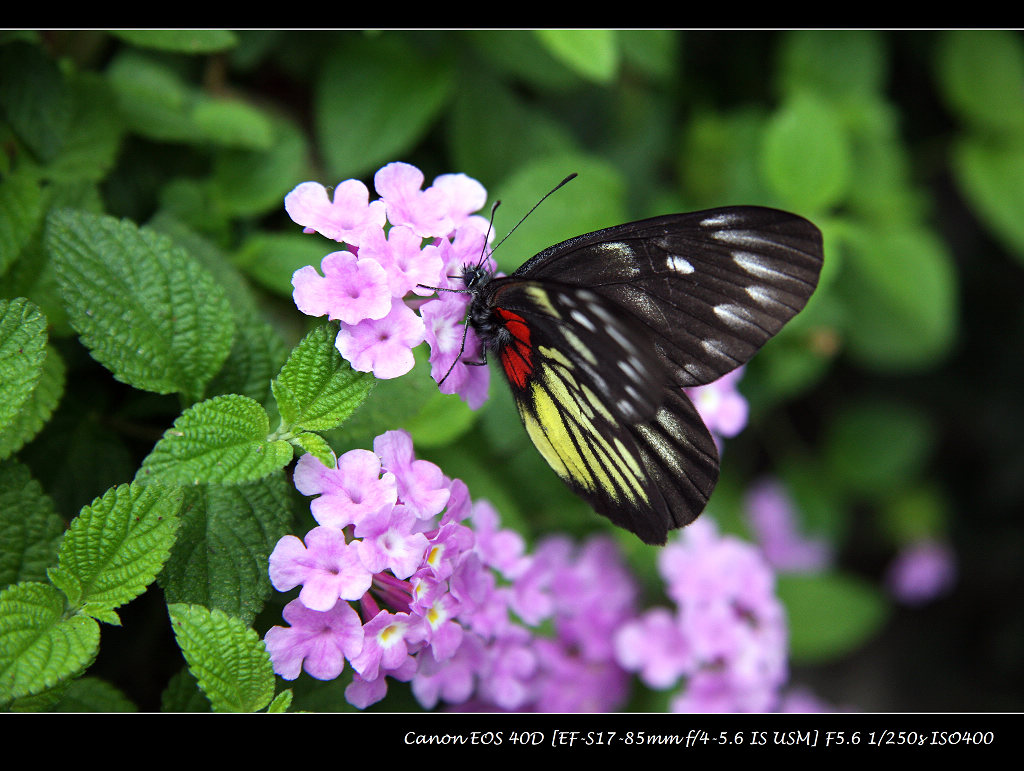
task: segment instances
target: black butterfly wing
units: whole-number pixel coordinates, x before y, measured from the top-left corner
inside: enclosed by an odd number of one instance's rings
[[[556,281],[588,287],[637,318],[649,331],[670,377],[682,388],[710,383],[750,359],[758,349],[804,306],[815,289],[823,260],[822,235],[815,225],[796,215],[765,207],[728,207],[685,214],[668,215],[609,228],[573,238],[540,252],[514,272],[511,277]]]
[[[503,341],[495,347],[529,437],[557,474],[597,511],[651,544],[664,544],[669,530],[689,523],[702,511],[718,477],[718,454],[713,440],[689,398],[667,377],[650,334],[637,320],[591,289],[556,283],[525,281],[511,277],[493,280],[487,288],[487,302],[505,326]]]
[[[498,353],[530,437],[560,477],[598,511],[648,543],[663,544],[670,529],[690,523],[703,509],[718,477],[718,455],[713,439],[682,388],[708,383],[742,364],[804,306],[816,286],[822,262],[822,236],[813,224],[792,214],[759,207],[732,207],[637,221],[577,237],[543,250],[508,277],[491,280],[475,301],[488,309],[470,316],[486,322],[489,345]]]

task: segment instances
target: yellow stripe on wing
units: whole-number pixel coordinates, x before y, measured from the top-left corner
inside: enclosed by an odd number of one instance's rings
[[[608,436],[596,424],[601,421],[614,428],[609,411],[590,389],[580,388],[572,376],[572,365],[561,356],[542,348],[538,351],[544,356],[531,388],[532,401],[520,398],[519,406],[524,425],[538,450],[551,466],[562,478],[591,493],[601,490],[610,499],[621,502],[626,498],[635,506],[648,501],[647,477],[638,458],[618,437]]]

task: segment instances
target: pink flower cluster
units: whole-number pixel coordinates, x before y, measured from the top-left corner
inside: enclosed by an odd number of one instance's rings
[[[787,630],[784,609],[774,592],[774,573],[756,548],[732,536],[719,535],[713,522],[704,516],[681,532],[660,554],[659,569],[676,609],[654,608],[619,629],[614,638],[617,661],[652,688],[666,689],[686,683],[672,700],[672,709],[681,712],[764,712],[779,705],[780,689],[787,679]]]
[[[310,510],[318,525],[302,539],[289,535],[280,540],[270,558],[270,581],[280,592],[302,587],[282,613],[288,626],[274,626],[264,640],[277,674],[295,680],[303,669],[316,679],[338,678],[347,661],[354,673],[345,698],[362,708],[384,697],[389,679],[410,682],[414,695],[426,709],[440,703],[506,710],[601,711],[618,708],[627,697],[628,675],[614,661],[611,641],[615,628],[634,616],[635,584],[609,540],[595,539],[578,551],[562,538],[542,542],[534,554],[527,554],[520,535],[501,528],[495,510],[484,501],[471,502],[465,483],[447,478],[435,464],[414,458],[411,439],[404,431],[389,431],[375,439],[373,452],[356,449],[342,455],[332,469],[307,454],[296,464],[295,483],[300,492],[314,496]],[[555,634],[542,638],[535,633],[539,624],[550,625]]]
[[[364,183],[353,178],[336,185],[332,198],[319,182],[302,182],[285,197],[285,208],[291,218],[308,232],[317,232],[344,245],[322,258],[320,272],[308,265],[293,274],[293,297],[299,310],[310,316],[326,316],[341,323],[335,346],[353,368],[385,380],[406,374],[414,365],[413,349],[425,340],[430,347],[431,375],[439,382],[451,370],[441,387],[443,393],[457,393],[475,409],[487,399],[488,368],[466,365],[464,361],[479,361],[481,352],[475,333],[462,324],[470,297],[466,293],[436,292],[434,288],[462,289],[462,266],[481,262],[493,271],[494,265],[487,250],[488,222],[474,213],[486,203],[486,191],[480,183],[464,174],[442,174],[425,190],[423,172],[410,164],[395,162],[382,167],[374,176],[374,186],[380,197],[372,201]],[[463,358],[456,362],[466,334]]]

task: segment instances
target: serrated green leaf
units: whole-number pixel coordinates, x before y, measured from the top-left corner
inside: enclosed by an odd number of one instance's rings
[[[138,478],[173,484],[219,483],[237,483],[259,479],[285,466],[293,456],[291,445],[282,440],[268,441],[269,419],[263,406],[251,399],[235,393],[216,397],[197,404],[185,411],[159,441],[143,463]]]
[[[291,689],[286,689],[277,695],[270,704],[267,709],[267,713],[287,713],[293,699],[293,694]]]
[[[851,170],[851,152],[848,134],[835,109],[821,96],[804,92],[793,96],[783,104],[766,126],[762,151],[762,172],[768,184],[790,209],[805,212],[819,211],[837,203],[847,191]]]
[[[341,425],[366,397],[375,381],[371,374],[354,371],[349,363],[340,356],[334,344],[337,330],[334,324],[324,324],[312,329],[292,352],[273,385],[273,393],[285,424],[293,430],[328,430]]]
[[[64,391],[65,383],[65,366],[56,349],[48,344],[40,378],[30,396],[22,405],[19,411],[6,426],[0,430],[0,460],[8,458],[35,437],[53,413]]]
[[[154,30],[111,30],[112,34],[128,43],[136,46],[186,54],[202,54],[231,49],[238,44],[238,38],[235,32],[227,30],[178,30],[156,29]]]
[[[220,371],[207,386],[206,392],[209,396],[231,393],[244,395],[263,403],[269,399],[271,381],[280,368],[287,355],[287,347],[280,333],[263,318],[256,293],[237,269],[231,265],[224,253],[212,243],[173,218],[157,215],[149,225],[170,236],[200,262],[223,288],[232,308],[236,324],[236,332],[231,350]]]
[[[0,300],[0,430],[7,427],[29,398],[41,376],[46,355],[47,329],[46,318],[34,304],[24,298],[17,298],[13,300]]]
[[[887,617],[889,607],[879,590],[867,582],[848,575],[835,573],[808,575],[782,575],[777,578],[777,592],[786,607],[790,630],[789,651],[794,662],[817,662],[834,659],[853,651],[877,633]]]
[[[60,549],[57,569],[50,572],[51,580],[62,585],[71,578],[80,586],[80,596],[70,598],[74,604],[90,605],[89,615],[101,614],[103,609],[114,609],[141,594],[156,577],[170,553],[178,526],[178,514],[182,501],[182,491],[157,485],[123,484],[109,490],[80,513],[71,524]]]
[[[337,458],[334,452],[328,443],[324,438],[317,434],[309,432],[303,432],[292,438],[291,443],[295,446],[299,448],[305,453],[311,454],[327,467],[332,468],[336,465]]]
[[[217,610],[211,610],[195,605],[173,604],[168,607],[175,636],[193,675],[217,712],[254,712],[267,707],[274,695],[274,675],[269,657],[260,638],[240,620]]]
[[[0,588],[22,581],[40,581],[46,578],[46,569],[57,563],[57,550],[64,532],[64,521],[56,514],[52,500],[44,493],[40,484],[32,478],[27,467],[16,461],[0,462]]]
[[[83,616],[65,617],[65,598],[56,588],[43,583],[21,583],[0,592],[0,705],[17,698],[39,693],[82,671],[95,658],[99,641],[99,626],[93,619]]]
[[[200,397],[206,384],[217,372],[230,351],[234,327],[230,306],[219,284],[193,259],[164,235],[109,216],[60,209],[48,216],[47,244],[53,256],[69,320],[95,359],[109,369],[117,379],[141,389],[162,393],[180,392],[193,399]]]
[[[251,623],[271,592],[267,571],[269,555],[279,539],[288,533],[292,511],[290,488],[281,472],[255,482],[231,486],[207,485],[188,488],[178,540],[159,580],[168,603],[198,604],[221,610]]]
[[[320,77],[314,102],[319,143],[331,176],[338,179],[357,176],[375,170],[380,164],[402,156],[425,133],[440,114],[452,90],[454,82],[452,70],[445,57],[420,55],[397,36],[385,34],[371,43],[355,35],[346,39],[320,67]]]
[[[115,626],[121,626],[120,617],[116,612],[108,607],[106,603],[102,602],[86,602],[81,605],[79,609],[80,614],[94,619],[99,622],[109,624]]]
[[[62,571],[55,567],[47,569],[47,577],[51,584],[63,593],[67,600],[68,605],[77,608],[81,606],[82,602],[82,585],[78,578],[74,574]]]
[[[618,71],[619,57],[618,41],[614,30],[600,29],[547,29],[535,31],[536,36],[550,53],[584,78],[600,83],[607,83],[612,80]]]

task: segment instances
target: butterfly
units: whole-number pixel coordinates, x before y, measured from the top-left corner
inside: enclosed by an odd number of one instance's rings
[[[715,441],[683,389],[707,384],[745,363],[805,305],[815,289],[823,261],[823,239],[817,227],[803,217],[770,208],[739,206],[662,216],[615,226],[572,238],[541,251],[508,276],[496,277],[481,263],[463,267],[464,291],[471,295],[466,324],[476,332],[484,351],[496,357],[508,382],[525,429],[543,457],[570,488],[603,515],[649,544],[665,544],[669,530],[689,524],[703,511],[718,478],[719,459]]]

